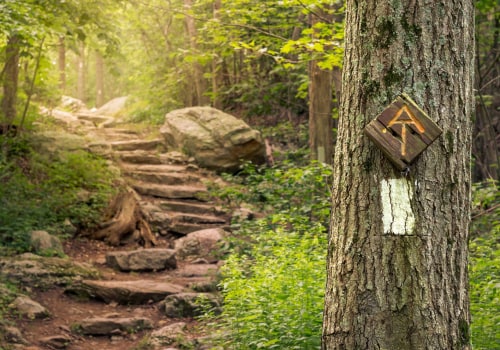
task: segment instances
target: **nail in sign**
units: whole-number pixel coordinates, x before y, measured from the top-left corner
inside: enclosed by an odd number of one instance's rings
[[[442,132],[442,131],[416,104],[408,95],[402,94],[365,127],[365,132],[370,138],[399,169],[403,170],[409,166],[419,154],[423,152]]]

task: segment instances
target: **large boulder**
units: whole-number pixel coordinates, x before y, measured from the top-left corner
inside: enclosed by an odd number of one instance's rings
[[[238,170],[242,161],[251,161],[255,163],[263,163],[265,159],[265,147],[260,132],[253,129],[241,120],[219,110],[209,107],[192,107],[172,111],[165,116],[165,123],[160,130],[168,145],[193,157],[200,166],[220,172],[232,172]]]

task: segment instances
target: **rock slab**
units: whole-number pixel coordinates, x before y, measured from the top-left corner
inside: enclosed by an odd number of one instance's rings
[[[102,300],[108,303],[115,302],[119,304],[144,304],[150,302],[156,302],[161,300],[170,295],[183,292],[183,287],[169,283],[150,280],[122,281],[98,281],[84,280],[66,289],[65,292],[69,294],[73,294]]]
[[[153,322],[148,318],[141,317],[123,318],[112,318],[98,317],[96,318],[90,318],[80,321],[76,326],[77,331],[85,335],[111,335],[120,332],[130,332],[153,328]]]
[[[131,251],[123,251],[109,252],[106,256],[106,264],[114,269],[127,272],[130,271],[159,271],[167,269],[175,269],[177,266],[175,250],[171,249],[159,249],[151,248],[149,249],[142,249]]]

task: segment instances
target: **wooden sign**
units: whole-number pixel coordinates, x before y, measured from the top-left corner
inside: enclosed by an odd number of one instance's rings
[[[365,127],[365,133],[401,171],[406,169],[415,159],[422,152],[443,132],[416,104],[408,95],[402,94],[394,101],[381,113]]]

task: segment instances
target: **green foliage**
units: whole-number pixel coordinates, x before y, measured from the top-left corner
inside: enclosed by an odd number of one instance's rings
[[[69,220],[73,225],[82,230],[91,227],[97,223],[111,196],[114,192],[113,181],[115,177],[108,169],[105,162],[83,151],[79,151],[71,153],[63,153],[56,159],[50,159],[34,152],[26,139],[16,138],[8,141],[8,146],[4,141],[3,154],[0,158],[0,245],[5,249],[17,252],[23,252],[29,250],[28,237],[30,231],[40,229],[51,231],[60,234],[65,220]]]
[[[137,100],[126,106],[125,116],[124,121],[131,123],[138,123],[136,124],[144,123],[150,125],[162,125],[164,121],[165,112],[161,109],[154,109],[158,107],[155,103],[150,103],[144,100]]]
[[[222,281],[221,286],[224,296],[224,309],[221,317],[223,337],[220,342],[232,348],[245,349],[310,349],[319,348],[320,342],[325,274],[325,260],[327,243],[326,226],[330,208],[327,183],[331,172],[329,167],[316,163],[299,168],[288,164],[270,169],[259,169],[250,164],[246,165],[241,173],[232,179],[237,184],[226,192],[225,200],[237,204],[241,199],[271,214],[259,220],[242,222],[236,234],[238,242],[222,269]]]
[[[472,239],[470,243],[470,263],[469,267],[470,277],[470,291],[472,322],[472,342],[475,349],[483,350],[490,349],[498,349],[500,342],[500,215],[500,197],[497,183],[491,182],[475,186],[473,202],[474,206],[474,212],[471,230]]]

